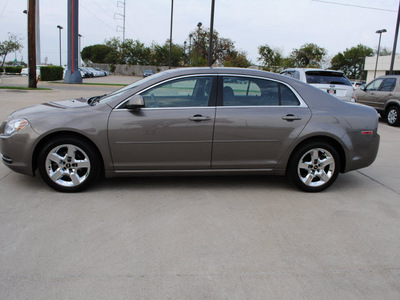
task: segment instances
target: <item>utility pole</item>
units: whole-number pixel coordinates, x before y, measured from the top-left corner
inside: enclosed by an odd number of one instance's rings
[[[37,88],[36,71],[36,0],[28,0],[28,59],[29,75],[28,73],[29,79],[29,88]]]
[[[125,30],[126,10],[126,0],[122,1],[118,1],[117,4],[117,8],[118,8],[122,7],[118,5],[122,4],[123,12],[123,14],[118,13],[114,13],[114,19],[121,20],[123,21],[123,26],[117,26],[117,30],[116,30],[118,33],[118,29],[121,28],[122,28],[123,35],[123,39],[122,42],[126,41],[125,40]],[[119,15],[122,18],[118,18]]]
[[[400,2],[399,0],[399,4],[397,20],[395,33],[394,40],[393,48],[391,58],[390,72],[388,73],[391,75],[393,75],[393,71],[395,59],[396,53],[397,43],[399,30],[400,16]]]

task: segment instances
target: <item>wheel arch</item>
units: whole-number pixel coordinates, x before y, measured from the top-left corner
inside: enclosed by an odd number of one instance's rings
[[[297,151],[298,149],[302,147],[306,144],[316,142],[323,142],[328,144],[335,148],[339,155],[340,161],[340,172],[343,173],[346,168],[346,155],[343,146],[335,139],[331,137],[327,136],[314,136],[306,139],[300,142],[291,152],[286,168],[285,172],[287,173],[288,169],[290,165],[294,155]]]
[[[43,137],[37,144],[33,152],[32,159],[32,169],[34,173],[37,170],[38,166],[38,156],[40,151],[44,146],[46,143],[55,138],[60,136],[72,138],[78,138],[90,144],[90,145],[96,152],[96,153],[100,159],[100,167],[101,173],[104,173],[104,161],[103,157],[96,144],[90,139],[86,136],[82,134],[76,132],[68,131],[60,131],[56,132],[53,132]]]
[[[396,106],[399,108],[400,108],[400,101],[398,100],[389,100],[388,102],[387,100],[384,110],[385,118],[387,115],[388,111],[391,107]]]

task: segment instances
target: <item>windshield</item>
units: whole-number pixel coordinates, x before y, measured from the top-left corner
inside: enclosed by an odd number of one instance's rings
[[[164,72],[161,72],[154,75],[147,77],[146,77],[131,84],[115,91],[102,97],[103,98],[99,99],[100,102],[104,102],[111,101],[120,96],[124,93],[141,85],[144,84],[149,81],[164,75]]]
[[[343,85],[347,85],[351,86],[351,83],[344,74],[339,72],[321,71],[307,71],[306,73],[306,77],[307,83],[312,84],[330,84]]]

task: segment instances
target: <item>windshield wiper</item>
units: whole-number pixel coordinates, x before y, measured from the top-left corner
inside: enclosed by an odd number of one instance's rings
[[[92,106],[96,105],[100,99],[107,95],[108,94],[104,94],[102,95],[90,97],[87,101],[88,104]]]

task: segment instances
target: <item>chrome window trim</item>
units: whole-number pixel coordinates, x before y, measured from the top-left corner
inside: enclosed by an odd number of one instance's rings
[[[141,110],[168,109],[185,109],[218,107],[219,108],[225,107],[226,108],[255,108],[289,107],[296,108],[294,107],[308,108],[308,106],[300,95],[288,84],[282,81],[270,78],[263,77],[259,76],[250,75],[234,74],[218,73],[214,74],[204,73],[206,74],[196,74],[184,75],[166,79],[160,82],[154,84],[130,96],[123,101],[112,110],[115,111],[125,111],[129,109],[123,108],[119,108],[122,106],[128,101],[130,97],[143,93],[150,89],[160,85],[174,80],[193,77],[221,76],[224,77],[245,77],[258,79],[263,80],[268,80],[282,84],[289,88],[293,92],[300,103],[300,105],[278,105],[270,106],[266,105],[248,106],[223,106],[218,105],[214,106],[208,106],[196,107],[198,106],[190,107],[167,107],[145,108],[141,108]]]
[[[228,106],[230,107],[307,107],[308,109],[308,106],[300,95],[288,84],[279,80],[252,75],[248,75],[230,74],[219,74],[219,76],[239,77],[245,77],[259,79],[264,80],[268,80],[282,84],[289,88],[295,95],[299,101],[301,105],[292,106],[294,105],[283,105],[271,106],[265,105],[257,106]],[[225,106],[221,105],[223,106],[218,106],[221,107],[229,107]]]
[[[145,92],[150,89],[158,86],[167,82],[179,79],[194,77],[197,77],[218,76],[218,74],[208,74],[204,73],[206,74],[197,74],[183,75],[167,79],[164,80],[160,82],[158,82],[142,90],[141,90],[133,95],[131,95],[114,108],[114,110],[118,110],[117,109],[123,110],[127,110],[128,109],[120,109],[121,106],[123,106],[129,99],[131,97],[135,95],[140,95],[140,94]],[[173,108],[175,107],[161,107],[159,108],[155,108],[158,109]],[[141,108],[144,109],[152,109],[150,108]],[[193,107],[187,107],[190,108],[195,108]],[[181,107],[177,107],[175,108],[180,108]]]

